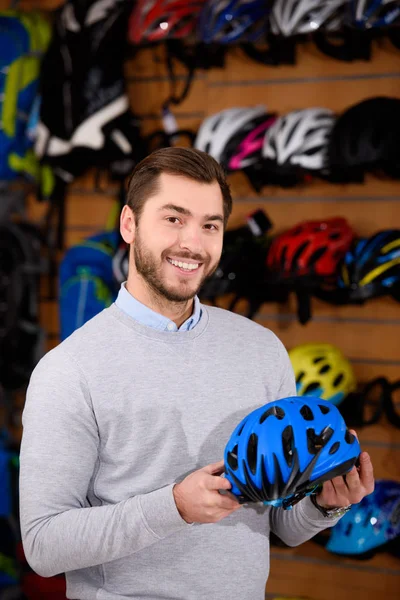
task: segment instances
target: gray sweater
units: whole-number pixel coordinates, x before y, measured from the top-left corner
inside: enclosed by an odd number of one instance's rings
[[[187,524],[180,516],[173,499],[172,486],[194,470],[222,459],[224,448],[235,425],[254,408],[279,398],[296,394],[291,366],[283,345],[272,332],[243,317],[221,309],[203,306],[202,318],[192,330],[178,332],[159,331],[134,320],[113,304],[70,336],[41,360],[31,377],[23,418],[23,436],[21,448],[20,509],[23,544],[28,562],[35,571],[46,578],[65,571],[68,598],[83,600],[205,600],[223,600],[233,597],[249,600],[262,600],[269,571],[269,533],[271,529],[289,545],[298,545],[337,521],[323,518],[307,497],[290,511],[249,504],[216,524]]]

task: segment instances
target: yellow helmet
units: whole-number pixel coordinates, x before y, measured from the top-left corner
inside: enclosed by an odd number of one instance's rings
[[[296,380],[297,394],[301,396],[315,396],[339,405],[345,397],[356,389],[356,379],[351,365],[338,348],[333,345],[325,343],[310,343],[297,346],[288,352],[293,367]]]

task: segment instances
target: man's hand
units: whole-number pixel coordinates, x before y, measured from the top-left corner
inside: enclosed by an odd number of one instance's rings
[[[173,494],[178,511],[184,520],[189,523],[197,522],[200,523],[213,523],[221,520],[240,508],[241,506],[232,494],[220,494],[218,490],[227,490],[231,489],[231,484],[227,479],[220,476],[224,470],[224,460],[211,464],[191,473],[181,482],[175,485],[173,489]]]
[[[342,507],[358,503],[367,495],[371,494],[374,490],[374,476],[372,463],[368,452],[362,452],[360,456],[360,465],[359,469],[354,466],[351,471],[344,476],[338,476],[329,481],[326,481],[323,485],[322,491],[316,497],[317,503],[322,507],[327,508]],[[358,436],[354,430],[349,430],[353,435]]]

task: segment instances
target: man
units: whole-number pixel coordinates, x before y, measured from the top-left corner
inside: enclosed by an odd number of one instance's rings
[[[20,489],[23,544],[28,562],[38,574],[47,577],[66,571],[67,598],[83,600],[166,599],[183,600],[241,598],[248,600],[262,599],[269,568],[269,534],[272,530],[289,545],[299,545],[322,529],[335,524],[338,518],[325,518],[307,496],[290,511],[258,505],[239,505],[223,475],[223,451],[234,427],[248,412],[270,401],[295,394],[294,375],[284,346],[271,331],[232,312],[200,305],[197,294],[205,278],[215,270],[220,259],[224,231],[233,203],[221,166],[208,155],[193,149],[169,148],[154,152],[137,166],[130,181],[126,206],[121,211],[120,234],[131,246],[129,276],[115,303],[91,320],[43,358],[32,375],[23,416]],[[345,479],[338,477],[326,484],[316,500],[324,507],[347,506],[373,490],[372,466],[368,454],[362,453],[360,473],[355,468]]]

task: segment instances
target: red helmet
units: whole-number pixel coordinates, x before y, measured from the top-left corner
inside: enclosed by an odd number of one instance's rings
[[[205,0],[138,0],[135,5],[130,17],[129,26],[129,41],[138,45],[142,42],[155,42],[169,38],[182,38],[186,37],[195,31],[199,13],[204,4]]]
[[[346,219],[338,217],[319,221],[306,221],[277,236],[271,244],[267,257],[267,268],[282,278],[295,278],[307,276],[330,277],[337,274],[339,263],[349,248],[354,237],[354,233]]]

